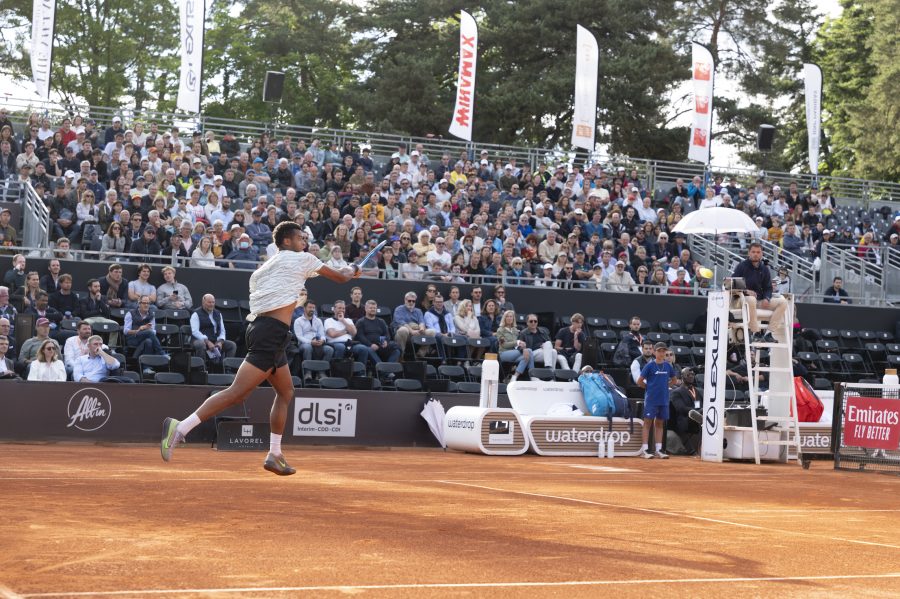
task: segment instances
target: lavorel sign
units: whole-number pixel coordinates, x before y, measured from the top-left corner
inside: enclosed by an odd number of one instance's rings
[[[875,449],[896,450],[900,444],[900,400],[892,399],[861,397],[849,397],[846,403],[843,432],[843,445]]]

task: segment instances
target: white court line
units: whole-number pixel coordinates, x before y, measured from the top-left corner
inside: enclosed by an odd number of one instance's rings
[[[900,546],[881,543],[802,532],[779,529],[700,516],[688,513],[600,502],[576,498],[511,490],[452,481],[437,481],[442,483],[505,493],[572,502],[624,510],[635,511],[673,517],[681,519],[688,519],[751,529],[825,539],[835,541],[840,541],[857,544],[895,549],[900,549]]]
[[[597,586],[680,584],[719,584],[724,583],[791,582],[870,579],[900,579],[900,573],[886,573],[884,574],[863,574],[807,576],[756,577],[712,578],[684,578],[662,579],[561,581],[458,583],[434,583],[367,585],[348,585],[277,587],[254,587],[207,589],[160,589],[84,592],[63,592],[23,594],[21,598],[66,597],[94,596],[185,594],[252,593],[295,592],[321,592],[325,591],[345,593],[349,591],[419,589],[472,588],[523,588]]]
[[[22,599],[22,596],[16,593],[4,585],[0,584],[0,599]]]

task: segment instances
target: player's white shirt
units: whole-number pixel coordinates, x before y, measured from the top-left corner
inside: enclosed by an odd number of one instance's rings
[[[251,275],[249,284],[250,296],[250,311],[253,316],[268,312],[289,305],[296,305],[300,300],[301,292],[305,293],[305,283],[307,279],[317,276],[323,264],[317,257],[307,252],[296,252],[289,250],[281,250],[273,257],[269,259]]]

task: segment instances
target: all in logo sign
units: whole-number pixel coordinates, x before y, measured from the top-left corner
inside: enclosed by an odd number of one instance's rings
[[[95,388],[84,388],[74,393],[68,403],[68,415],[69,421],[66,428],[73,427],[88,432],[97,430],[104,426],[111,416],[111,402],[109,398],[102,390]]]

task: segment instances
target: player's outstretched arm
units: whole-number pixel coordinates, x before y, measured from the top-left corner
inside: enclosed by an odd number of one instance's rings
[[[338,283],[344,283],[360,276],[361,270],[358,265],[352,263],[352,265],[338,269],[332,268],[324,264],[318,271],[319,275]]]

